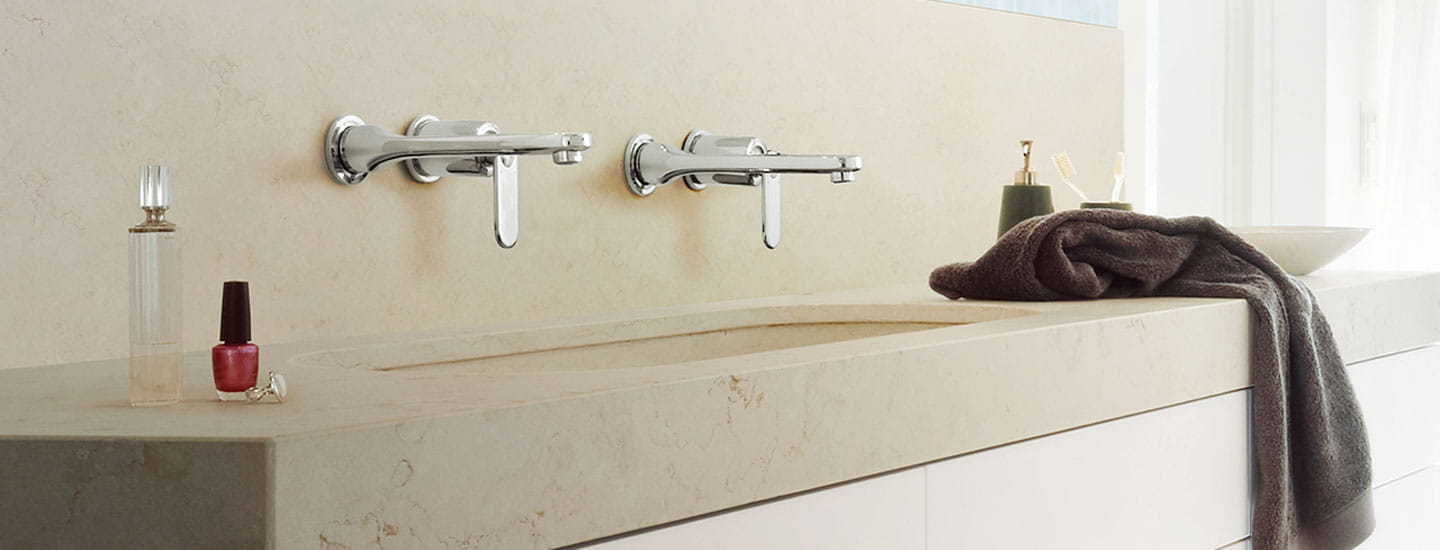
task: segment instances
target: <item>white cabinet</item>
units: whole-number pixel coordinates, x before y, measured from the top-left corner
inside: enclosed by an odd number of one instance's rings
[[[1372,451],[1373,478],[1376,486],[1380,485],[1440,461],[1440,346],[1432,346],[1351,365],[1349,371],[1365,418]]]
[[[1237,392],[927,465],[927,538],[929,550],[1010,548],[1213,549],[1249,534],[1250,466],[1248,392]]]
[[[1374,500],[1377,526],[1374,534],[1358,549],[1365,550],[1418,549],[1429,549],[1440,548],[1440,467],[1433,466],[1383,485],[1375,490]]]
[[[727,512],[674,526],[647,532],[588,547],[592,550],[670,550],[680,548],[691,550],[776,549],[871,550],[875,549],[924,550],[924,471],[917,468],[902,471],[755,506]]]
[[[1440,548],[1440,466],[1432,466],[1377,487],[1373,494],[1377,527],[1371,536],[1356,550],[1404,550]],[[1252,550],[1248,539],[1224,547],[1219,550]]]

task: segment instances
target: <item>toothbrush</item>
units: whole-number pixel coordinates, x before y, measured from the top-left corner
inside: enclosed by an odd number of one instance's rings
[[[1082,202],[1088,202],[1089,200],[1085,193],[1078,188],[1071,180],[1077,173],[1066,151],[1051,155],[1052,162],[1055,164],[1061,180],[1075,193],[1081,198]]]
[[[1121,193],[1124,187],[1125,171],[1125,154],[1122,152],[1117,152],[1115,157],[1114,174],[1114,184],[1111,195],[1111,202],[1120,202]]]

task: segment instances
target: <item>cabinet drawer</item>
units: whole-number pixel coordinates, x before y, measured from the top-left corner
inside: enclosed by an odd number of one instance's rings
[[[1376,530],[1358,550],[1425,549],[1440,548],[1440,487],[1440,467],[1430,467],[1386,484],[1376,489],[1374,495],[1376,519]]]
[[[1375,532],[1356,550],[1399,550],[1440,548],[1440,523],[1435,520],[1440,517],[1440,467],[1433,466],[1375,488],[1374,496],[1376,523]],[[1225,546],[1219,550],[1252,550],[1249,539]]]
[[[873,549],[924,550],[924,473],[922,468],[914,468],[747,508],[732,511],[587,547],[587,550],[669,550],[679,548],[694,550],[750,549],[754,550],[839,549],[869,550]]]
[[[1249,391],[1236,392],[927,465],[927,523],[929,550],[999,548],[1213,549],[1248,535],[1250,520]]]
[[[1440,461],[1440,346],[1432,346],[1350,365],[1349,372],[1364,414],[1372,452],[1373,478],[1377,486]]]

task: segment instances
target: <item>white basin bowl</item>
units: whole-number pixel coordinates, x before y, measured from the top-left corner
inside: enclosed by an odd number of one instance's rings
[[[1315,271],[1335,260],[1355,246],[1370,230],[1366,228],[1316,226],[1248,226],[1228,228],[1274,259],[1288,273],[1295,275],[1304,275]]]

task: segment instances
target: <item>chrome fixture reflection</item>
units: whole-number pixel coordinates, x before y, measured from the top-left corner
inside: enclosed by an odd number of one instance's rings
[[[636,134],[628,143],[623,162],[626,183],[632,193],[638,196],[647,196],[676,178],[684,178],[686,185],[697,192],[711,183],[760,187],[762,191],[762,231],[765,245],[772,249],[778,246],[780,238],[780,173],[829,174],[832,183],[850,183],[861,168],[861,158],[857,156],[783,155],[767,148],[761,140],[753,137],[717,136],[697,130],[687,134],[679,151],[655,142],[650,135]]]
[[[354,116],[342,116],[331,123],[325,137],[325,161],[329,173],[336,182],[345,185],[357,185],[373,171],[403,161],[411,179],[427,184],[446,176],[491,177],[494,183],[495,233],[497,242],[504,248],[513,247],[518,236],[518,155],[550,154],[554,163],[561,165],[579,164],[582,159],[582,152],[590,148],[592,141],[589,133],[501,134],[498,126],[489,122],[440,120],[433,116],[424,115],[412,120],[404,137],[366,123]]]

